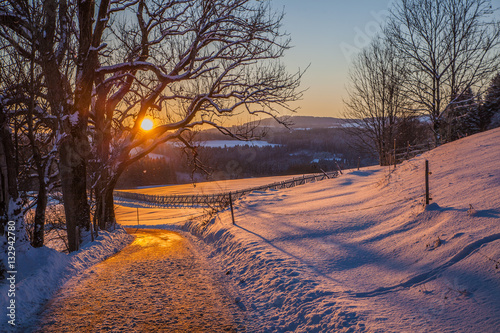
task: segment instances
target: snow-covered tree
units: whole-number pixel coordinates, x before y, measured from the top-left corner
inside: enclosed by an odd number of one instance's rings
[[[160,143],[174,139],[187,143],[184,132],[203,125],[212,126],[229,135],[247,139],[246,133],[234,133],[224,126],[224,118],[245,111],[253,114],[264,113],[275,117],[278,113],[276,106],[288,108],[287,103],[295,100],[301,95],[296,92],[300,75],[289,75],[277,61],[288,47],[289,39],[279,31],[282,14],[272,13],[268,1],[171,1],[160,3],[141,1],[130,10],[135,13],[136,21],[121,25],[114,33],[114,42],[109,43],[108,50],[115,50],[116,58],[110,59],[97,70],[96,81],[96,91],[91,117],[95,125],[95,136],[92,141],[97,163],[102,166],[95,183],[97,219],[101,228],[114,221],[112,194],[117,181],[127,166],[148,154]],[[149,133],[141,129],[141,122],[146,117],[155,118],[157,125]]]
[[[9,241],[15,240],[16,246],[27,243],[28,238],[25,229],[22,207],[22,201],[19,195],[19,191],[17,181],[17,170],[14,157],[14,146],[12,138],[12,133],[5,105],[9,103],[7,98],[0,94],[0,250],[2,254],[0,261],[0,276],[3,275],[3,271],[7,270],[6,267],[7,250]]]
[[[57,177],[54,167],[58,145],[54,145],[55,127],[55,121],[47,111],[46,102],[43,97],[43,88],[35,62],[33,53],[27,65],[25,58],[21,56],[11,48],[5,46],[2,53],[4,65],[0,71],[1,91],[9,98],[9,102],[4,107],[9,112],[11,126],[14,130],[15,158],[19,186],[25,185],[24,191],[37,189],[37,195],[31,202],[25,201],[27,205],[23,207],[24,211],[34,208],[33,232],[30,236],[33,247],[43,247],[44,238],[45,212],[48,200],[48,196],[54,184]]]
[[[34,57],[34,62],[40,69],[50,114],[57,118],[56,140],[60,141],[59,150],[59,166],[66,217],[70,250],[77,249],[76,227],[89,228],[89,209],[86,190],[86,163],[88,156],[87,122],[96,63],[97,51],[91,49],[91,41],[95,38],[99,42],[102,31],[96,28],[94,33],[94,1],[80,1],[76,2],[61,0],[35,1],[3,1],[0,6],[0,36],[6,45],[28,61]],[[105,22],[96,22],[96,27],[102,27]],[[75,45],[76,50],[69,46]]]
[[[492,80],[487,90],[483,101],[473,93],[471,89],[466,90],[462,95],[454,98],[454,103],[450,104],[445,113],[446,127],[442,126],[444,131],[443,136],[447,141],[452,141],[465,136],[488,130],[492,127],[495,114],[500,112],[500,75],[497,74]]]

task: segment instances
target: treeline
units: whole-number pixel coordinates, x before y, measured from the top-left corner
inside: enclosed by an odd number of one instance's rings
[[[192,151],[169,144],[164,144],[155,149],[153,157],[145,158],[127,168],[117,184],[121,187],[191,182],[193,181],[231,179],[312,173],[334,170],[338,168],[347,168],[376,164],[377,160],[368,152],[353,148],[350,143],[352,138],[343,129],[317,128],[301,130],[292,130],[277,128],[272,128],[262,139],[273,145],[261,146],[254,146],[241,141],[237,147],[203,147],[203,142],[210,140],[222,140],[228,138],[221,134],[217,134],[212,131],[201,132],[193,138],[197,140],[192,143],[196,147],[194,156]]]
[[[151,157],[147,156],[136,162],[130,165],[119,179],[117,183],[117,187],[122,188],[126,188],[143,186],[158,185],[174,184],[178,183],[175,165],[166,157]]]
[[[500,125],[499,115],[500,81],[499,67],[500,25],[489,0],[405,0],[395,2],[391,9],[387,22],[381,29],[382,33],[355,58],[351,68],[345,117],[358,119],[358,126],[352,127],[350,132],[358,138],[357,143],[367,149],[376,152],[381,165],[389,163],[394,144],[417,144],[430,140],[439,145]],[[425,130],[421,124],[429,125]]]
[[[201,161],[206,165],[210,172],[208,179],[220,180],[221,179],[230,179],[284,175],[311,173],[319,173],[322,169],[326,171],[336,169],[335,161],[332,154],[322,153],[323,158],[313,158],[321,152],[298,150],[293,150],[286,146],[265,146],[261,147],[248,145],[230,148],[210,148],[206,147],[199,150],[199,156]],[[339,163],[344,166],[347,164],[343,158],[339,157]],[[339,153],[337,156],[343,156]]]

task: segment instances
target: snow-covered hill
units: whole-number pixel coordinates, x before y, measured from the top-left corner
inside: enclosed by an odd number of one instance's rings
[[[334,332],[341,331],[397,332],[497,332],[500,324],[500,128],[447,144],[398,166],[392,173],[385,167],[374,167],[348,172],[339,178],[305,185],[291,189],[250,194],[235,204],[236,225],[232,225],[230,211],[222,212],[205,227],[195,220],[184,227],[206,240],[212,250],[210,255],[226,268],[241,297],[241,307],[247,310],[258,331]],[[431,205],[423,207],[425,158],[430,162],[430,189],[433,200]]]

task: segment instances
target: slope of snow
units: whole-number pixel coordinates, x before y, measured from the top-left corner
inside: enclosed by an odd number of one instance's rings
[[[305,175],[284,175],[286,176],[266,177],[252,178],[201,182],[193,184],[170,185],[160,186],[153,186],[141,187],[133,189],[124,189],[119,191],[142,193],[154,195],[194,195],[198,194],[202,195],[222,193],[226,193],[231,191],[235,191],[266,185],[276,182],[289,180],[293,178],[300,178]]]
[[[278,191],[254,192],[235,203],[236,225],[232,225],[230,211],[223,212],[206,223],[197,219],[185,224],[185,228],[203,239],[212,249],[210,256],[225,268],[241,296],[241,305],[265,332],[365,331],[376,332],[496,332],[500,325],[500,151],[500,128],[445,145],[399,165],[394,172],[385,167],[374,167],[349,172],[338,178]],[[424,159],[429,160],[432,204],[424,208]]]
[[[95,241],[85,244],[79,251],[68,254],[61,253],[45,246],[41,248],[16,248],[16,262],[17,266],[15,300],[16,307],[15,328],[7,323],[6,309],[9,303],[8,292],[9,286],[5,283],[0,284],[0,307],[2,311],[2,331],[8,332],[12,331],[23,332],[28,330],[27,328],[37,320],[36,316],[43,306],[52,296],[68,279],[119,251],[133,240],[133,237],[127,234],[124,229],[119,228],[112,232],[101,231]],[[6,283],[5,279],[1,281]]]

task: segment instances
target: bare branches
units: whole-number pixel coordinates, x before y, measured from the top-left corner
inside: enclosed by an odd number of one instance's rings
[[[409,101],[402,87],[405,83],[408,76],[404,61],[398,57],[396,50],[390,44],[384,43],[383,39],[379,38],[372,43],[369,48],[363,50],[355,61],[350,74],[351,85],[348,90],[348,99],[345,103],[347,108],[345,115],[348,119],[356,119],[356,126],[347,129],[360,140],[365,147],[376,151],[382,166],[391,162],[387,158],[387,153],[393,149],[393,142],[396,137],[398,122],[402,119],[409,116]]]
[[[487,84],[498,67],[498,52],[500,44],[500,22],[491,16],[490,1],[486,0],[425,0],[421,1],[411,0],[401,0],[395,6],[385,31],[388,41],[396,47],[401,57],[406,58],[410,76],[405,86],[417,109],[422,109],[432,119],[436,142],[441,141],[439,130],[447,115],[447,110],[459,101],[462,95],[467,93],[470,88],[474,88],[480,95],[485,89]]]
[[[229,135],[244,139],[244,133],[233,133],[222,125],[226,117],[244,112],[251,114],[263,113],[275,117],[282,110],[293,111],[289,103],[301,98],[301,93],[297,91],[302,73],[288,74],[279,61],[289,46],[289,37],[280,30],[283,13],[273,12],[269,0],[167,0],[163,1],[129,0],[78,1],[58,0],[8,1],[0,3],[0,39],[7,50],[27,59],[31,59],[39,72],[41,87],[36,97],[46,106],[46,113],[53,116],[54,130],[60,140],[59,163],[63,193],[73,193],[64,198],[75,201],[65,206],[86,207],[85,178],[87,160],[100,167],[93,170],[92,183],[98,192],[112,199],[112,189],[123,168],[149,152],[162,142],[181,138],[182,133],[201,126],[212,126]],[[88,226],[85,208],[78,214],[67,212],[66,217],[74,225]],[[154,117],[157,125],[151,132],[141,131],[141,122],[146,117]]]
[[[262,113],[275,116],[279,108],[290,109],[287,103],[297,100],[301,95],[297,90],[302,72],[290,76],[277,61],[288,47],[289,39],[279,31],[282,14],[272,14],[268,2],[258,2],[246,0],[220,1],[172,1],[160,3],[137,1],[136,23],[121,24],[115,32],[116,40],[120,42],[112,47],[129,50],[129,54],[122,57],[135,60],[123,62],[110,63],[95,70],[102,84],[111,85],[106,103],[111,103],[116,107],[121,119],[134,119],[130,126],[121,128],[122,142],[128,142],[129,146],[123,150],[128,151],[144,140],[135,141],[140,131],[140,123],[146,114],[166,110],[165,118],[169,123],[158,126],[150,135],[157,136],[196,124],[222,124],[216,119],[245,111],[251,114]]]

